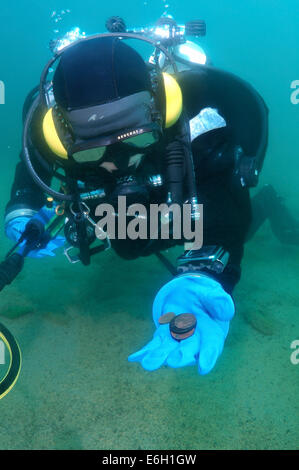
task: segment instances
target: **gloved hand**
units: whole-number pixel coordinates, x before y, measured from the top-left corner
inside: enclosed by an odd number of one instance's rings
[[[21,216],[8,222],[5,227],[5,232],[8,238],[15,242],[19,240],[21,236],[24,231],[27,224],[31,217]],[[41,258],[45,256],[55,256],[54,250],[62,246],[65,242],[65,238],[61,236],[58,236],[54,239],[49,241],[46,247],[38,250],[33,250],[29,252],[27,256],[34,258]],[[22,248],[24,248],[26,242],[24,240],[20,245],[20,251],[22,254]]]
[[[174,368],[197,364],[199,373],[203,375],[211,371],[222,351],[229,328],[229,323],[233,316],[235,310],[233,301],[230,295],[226,293],[218,282],[211,278],[201,275],[184,275],[174,279],[161,288],[156,297],[153,306],[153,318],[157,329],[152,340],[141,350],[129,356],[128,360],[131,362],[136,361],[140,362],[144,369],[151,371],[160,368],[163,364]],[[191,313],[196,316],[197,324],[194,334],[189,338],[179,341],[175,340],[171,335],[169,329],[169,324],[160,325],[158,321],[160,316],[169,312],[173,312],[177,315],[183,313]]]

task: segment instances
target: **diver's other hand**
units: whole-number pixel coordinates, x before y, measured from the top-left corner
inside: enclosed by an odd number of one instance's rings
[[[211,371],[222,351],[229,328],[229,323],[235,313],[234,304],[230,295],[226,293],[220,284],[213,279],[206,276],[196,275],[185,275],[174,279],[161,288],[155,299],[153,307],[153,316],[157,329],[152,340],[147,345],[137,352],[129,356],[129,361],[139,361],[144,369],[151,371],[157,369],[163,365],[167,365],[174,368],[197,364],[199,373],[203,375]],[[169,324],[159,325],[159,317],[168,312],[173,312],[177,315],[186,312],[194,314],[197,320],[197,324],[194,334],[188,338],[180,341],[175,340],[170,333]]]
[[[6,236],[11,240],[17,243],[24,232],[28,222],[30,221],[30,217],[20,216],[13,219],[6,224],[5,229]],[[40,249],[32,250],[27,254],[28,257],[37,258],[41,258],[45,256],[55,256],[54,251],[65,244],[65,238],[61,236],[57,236],[49,241],[46,246]],[[24,248],[26,241],[23,241],[20,245],[21,251],[23,247]]]
[[[5,225],[5,232],[7,237],[11,240],[15,242],[17,242],[18,241],[25,230],[25,228],[30,219],[30,217],[22,216],[14,218]]]
[[[50,240],[47,244],[46,247],[40,248],[42,249],[31,250],[28,254],[27,256],[33,258],[42,258],[46,256],[49,256],[53,257],[57,255],[53,252],[57,249],[61,247],[65,244],[65,238],[62,236],[56,236],[55,238]]]

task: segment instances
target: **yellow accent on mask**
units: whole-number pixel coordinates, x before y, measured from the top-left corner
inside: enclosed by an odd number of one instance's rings
[[[166,99],[166,112],[165,127],[168,128],[172,126],[176,123],[180,116],[182,111],[183,106],[183,102],[182,93],[180,88],[174,77],[169,74],[164,72],[163,75],[165,91]]]
[[[53,108],[50,108],[44,117],[43,122],[43,131],[44,137],[49,147],[54,154],[64,159],[68,159],[68,154],[59,137],[56,130],[53,118]]]

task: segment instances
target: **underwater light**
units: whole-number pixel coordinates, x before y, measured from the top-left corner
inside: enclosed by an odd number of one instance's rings
[[[186,42],[175,47],[174,52],[174,54],[176,57],[195,64],[205,65],[207,61],[207,57],[202,47],[195,43],[187,40]]]

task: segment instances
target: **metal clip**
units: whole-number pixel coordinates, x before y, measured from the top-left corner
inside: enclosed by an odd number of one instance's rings
[[[206,269],[215,272],[219,274],[223,272],[227,265],[230,257],[229,253],[221,247],[217,246],[205,246],[199,250],[191,250],[186,253],[177,259],[177,266],[178,273],[182,273],[196,271],[201,271],[202,269]]]
[[[73,264],[77,263],[81,261],[79,257],[78,256],[74,257],[69,254],[70,251],[74,249],[74,247],[70,246],[64,250],[64,254],[70,263]]]

